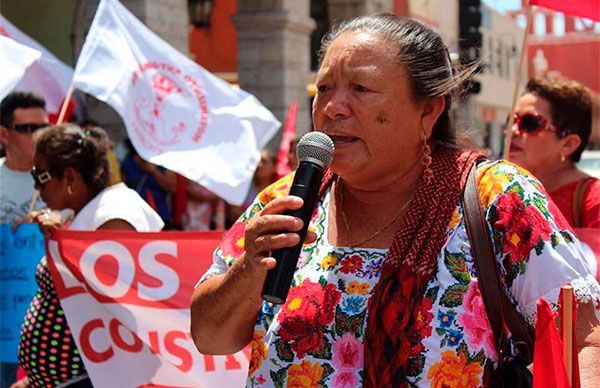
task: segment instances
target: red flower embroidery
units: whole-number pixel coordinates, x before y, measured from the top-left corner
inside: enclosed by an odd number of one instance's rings
[[[532,205],[525,206],[525,205],[517,193],[510,193],[500,197],[497,204],[498,208],[499,218],[495,223],[495,228],[500,231],[503,235],[504,246],[503,250],[509,255],[509,263],[513,264],[523,261],[527,262],[529,258],[530,253],[540,240],[544,241],[548,241],[552,230],[547,221],[536,207]]]
[[[238,257],[244,252],[244,246],[245,226],[246,226],[244,222],[238,221],[233,225],[226,234],[221,244],[221,248],[223,256],[227,256]]]
[[[353,255],[342,258],[341,265],[340,271],[347,274],[354,273],[362,269],[363,263],[363,259],[358,255]]]
[[[341,297],[340,291],[332,284],[328,284],[324,287],[319,283],[313,283],[306,278],[301,285],[291,289],[286,302],[283,306],[278,317],[281,328],[279,333],[282,340],[289,342],[292,350],[296,352],[299,358],[303,358],[308,352],[314,352],[322,348],[324,344],[324,327],[330,324],[334,318],[334,309]]]

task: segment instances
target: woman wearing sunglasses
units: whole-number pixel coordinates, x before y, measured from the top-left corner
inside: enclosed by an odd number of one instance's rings
[[[121,183],[109,187],[110,177],[107,155],[108,140],[104,131],[99,128],[82,129],[75,125],[57,125],[40,130],[35,136],[34,167],[31,173],[42,198],[51,209],[73,209],[75,216],[67,228],[75,230],[112,230],[157,231],[163,228],[162,218],[135,192]],[[64,317],[47,265],[47,260],[43,258],[37,268],[36,277],[39,287],[38,293],[34,297],[27,312],[21,334],[21,341],[19,345],[19,363],[27,372],[28,383],[35,386],[91,386],[79,353]],[[31,215],[39,224],[46,236],[51,229],[61,226],[44,212],[35,212]],[[54,337],[50,338],[43,334],[47,327]],[[56,359],[47,361],[48,354],[52,354]],[[41,363],[42,358],[48,362]]]
[[[514,115],[513,135],[509,153],[509,159],[533,173],[541,182],[565,217],[574,228],[600,228],[600,180],[590,176],[578,169],[576,165],[588,143],[592,124],[592,99],[591,94],[586,87],[575,81],[556,79],[533,78],[529,81],[524,94],[517,103]]]

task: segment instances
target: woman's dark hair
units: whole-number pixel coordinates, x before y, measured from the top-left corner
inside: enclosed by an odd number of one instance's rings
[[[34,134],[35,152],[44,156],[48,165],[48,170],[58,177],[62,177],[65,169],[71,167],[78,171],[86,184],[94,193],[98,193],[109,185],[109,163],[107,157],[109,141],[105,131],[98,127],[92,127],[82,130],[79,126],[72,124],[65,124],[47,127]]]
[[[558,78],[533,78],[527,83],[525,92],[534,94],[544,99],[550,104],[552,121],[557,128],[567,134],[575,134],[581,138],[581,145],[568,157],[574,162],[578,162],[583,151],[587,146],[591,132],[592,120],[592,95],[589,89],[580,83],[576,81]]]
[[[344,21],[332,28],[324,37],[319,52],[319,62],[320,64],[330,44],[343,33],[351,31],[360,31],[373,32],[397,47],[397,54],[399,62],[408,72],[411,82],[413,97],[419,99],[431,97],[444,96],[446,102],[445,109],[438,119],[433,129],[432,138],[438,142],[450,147],[458,147],[459,140],[451,118],[451,111],[453,99],[457,97],[465,80],[478,70],[478,65],[473,65],[461,71],[454,71],[447,47],[440,36],[430,29],[411,19],[401,17],[388,13],[381,13],[376,15],[362,16]]]

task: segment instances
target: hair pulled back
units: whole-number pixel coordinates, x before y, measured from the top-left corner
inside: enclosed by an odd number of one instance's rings
[[[35,134],[35,153],[43,155],[46,159],[49,171],[58,177],[62,177],[65,169],[70,166],[80,173],[85,183],[94,193],[98,193],[108,186],[110,177],[109,163],[107,157],[109,141],[105,131],[98,127],[91,127],[84,130],[75,124],[63,124],[48,127],[41,130]]]

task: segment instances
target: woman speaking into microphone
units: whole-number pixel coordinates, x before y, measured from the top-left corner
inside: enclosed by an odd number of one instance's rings
[[[251,344],[251,359],[247,386],[481,386],[500,379],[497,373],[500,355],[492,330],[482,300],[474,256],[465,221],[463,195],[468,176],[485,218],[478,224],[491,235],[492,263],[500,268],[498,281],[519,319],[535,322],[536,302],[542,296],[555,306],[560,286],[571,281],[581,302],[578,321],[585,321],[578,333],[582,344],[599,343],[600,330],[592,308],[600,299],[600,287],[581,260],[581,247],[561,214],[555,214],[538,182],[511,163],[480,161],[482,154],[464,148],[450,119],[455,92],[472,70],[454,71],[447,48],[438,34],[415,21],[385,13],[348,20],[335,27],[323,40],[312,116],[314,128],[332,138],[336,154],[320,185],[316,206],[307,225],[292,213],[303,206],[303,199],[287,194],[294,177],[288,175],[264,190],[229,231],[214,255],[214,264],[201,279],[193,295],[191,332],[198,350],[206,354],[232,354]],[[274,252],[298,245],[304,226],[309,230],[292,275],[291,286],[282,305],[277,298],[262,297],[268,272],[281,266]],[[580,361],[583,382],[597,374],[597,349],[593,348]],[[491,320],[495,328],[504,329],[501,321]],[[502,365],[509,363],[502,348]]]

